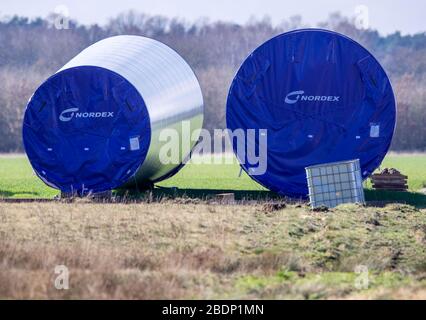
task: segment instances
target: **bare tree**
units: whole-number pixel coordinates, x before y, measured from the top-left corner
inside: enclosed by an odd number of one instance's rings
[[[244,25],[221,22],[211,22],[206,19],[200,19],[193,23],[177,18],[172,19],[161,16],[151,16],[133,11],[120,14],[103,27],[97,25],[87,26],[80,25],[75,21],[70,21],[70,30],[57,30],[52,22],[52,18],[31,20],[22,17],[0,18],[0,79],[2,86],[0,93],[0,152],[17,151],[22,150],[21,136],[22,116],[27,101],[38,85],[84,48],[105,37],[123,34],[131,34],[152,37],[167,44],[176,50],[185,58],[195,71],[200,81],[204,93],[205,105],[205,127],[210,130],[225,127],[225,108],[227,95],[231,81],[244,59],[258,46],[274,36],[293,29],[307,27],[300,16],[295,16],[274,26],[268,17],[257,19],[252,18]],[[356,28],[352,20],[335,13],[318,26],[346,34],[367,47],[382,63],[390,76],[395,88],[399,107],[398,112],[398,126],[392,148],[396,150],[426,150],[426,109],[425,105],[426,55],[426,37],[425,33],[409,36],[403,36],[397,33],[384,37],[374,30],[361,30]]]

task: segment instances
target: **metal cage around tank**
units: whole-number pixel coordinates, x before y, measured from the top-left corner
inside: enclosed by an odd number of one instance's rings
[[[315,208],[323,206],[332,208],[345,203],[354,203],[365,204],[364,192],[360,164],[358,159],[355,160],[323,164],[307,167],[306,170],[310,202],[312,207]]]

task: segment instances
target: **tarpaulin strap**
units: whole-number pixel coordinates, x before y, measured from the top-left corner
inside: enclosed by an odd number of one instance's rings
[[[293,38],[289,38],[285,43],[285,46],[287,54],[287,61],[294,63],[302,62],[303,58],[303,53],[304,49],[303,46],[299,46],[295,45],[295,42]]]
[[[253,71],[249,74],[242,75],[238,75],[237,78],[242,83],[241,88],[248,88],[244,92],[246,97],[249,98],[254,94],[257,85],[263,77],[271,65],[268,59],[261,59],[262,63],[259,63],[259,59],[256,59],[252,56],[250,60],[249,59]]]
[[[374,58],[370,56],[366,56],[365,58],[359,60],[356,64],[360,71],[362,80],[365,84],[366,92],[367,96],[371,98],[377,104],[383,99],[384,93],[386,89],[387,79],[381,76],[383,82],[379,82],[378,77],[380,71]]]
[[[336,40],[334,37],[330,42],[326,58],[327,62],[332,63],[336,63]]]

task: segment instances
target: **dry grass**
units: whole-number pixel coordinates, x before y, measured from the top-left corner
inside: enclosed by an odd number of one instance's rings
[[[190,202],[186,204],[167,201],[163,203],[124,204],[58,203],[0,204],[0,298],[61,299],[99,298],[104,299],[260,298],[426,298],[426,212],[407,206],[389,206],[381,209],[346,206],[327,212],[313,212],[303,206],[221,206]],[[54,288],[55,265],[66,265],[70,271],[70,290],[61,291]],[[369,290],[358,290],[354,285],[355,278],[354,267],[361,264],[369,266],[371,282]]]

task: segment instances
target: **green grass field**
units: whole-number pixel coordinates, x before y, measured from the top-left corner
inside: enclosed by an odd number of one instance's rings
[[[234,191],[237,197],[256,197],[275,196],[251,179],[244,173],[239,177],[240,167],[234,160],[232,164],[188,164],[175,176],[158,184],[159,187],[167,188],[176,187],[179,194],[197,197],[201,197],[216,193],[227,191]],[[14,156],[0,156],[0,196],[6,198],[52,198],[59,192],[47,186],[35,176],[26,157],[22,155]],[[384,160],[383,167],[394,167],[409,176],[409,183],[410,193],[378,192],[367,190],[366,195],[367,200],[396,200],[426,207],[425,197],[415,192],[426,187],[426,154],[405,154],[401,155],[391,154]],[[367,189],[372,188],[368,180],[365,185]],[[168,193],[167,189],[162,189],[164,193]]]
[[[274,196],[243,174],[239,179],[239,165],[188,165],[174,177],[163,182],[154,192],[161,196],[173,193],[173,197],[130,203],[99,203],[84,199],[76,199],[72,202],[55,201],[51,202],[18,203],[0,202],[0,299],[250,299],[426,299],[426,196],[418,191],[423,188],[426,181],[426,155],[390,155],[383,165],[387,167],[395,167],[409,176],[410,192],[377,192],[366,188],[367,200],[401,201],[411,205],[393,203],[379,204],[369,203],[365,206],[351,204],[321,211],[312,211],[308,204],[254,201],[229,205],[201,199],[215,193],[231,190],[239,197],[257,196],[266,198]],[[0,160],[0,192],[2,197],[25,198],[52,198],[58,192],[47,187],[34,175],[24,156],[2,156]],[[55,265],[66,265],[71,271],[70,290],[59,291],[53,286]],[[153,194],[148,192],[134,195],[142,197]]]

